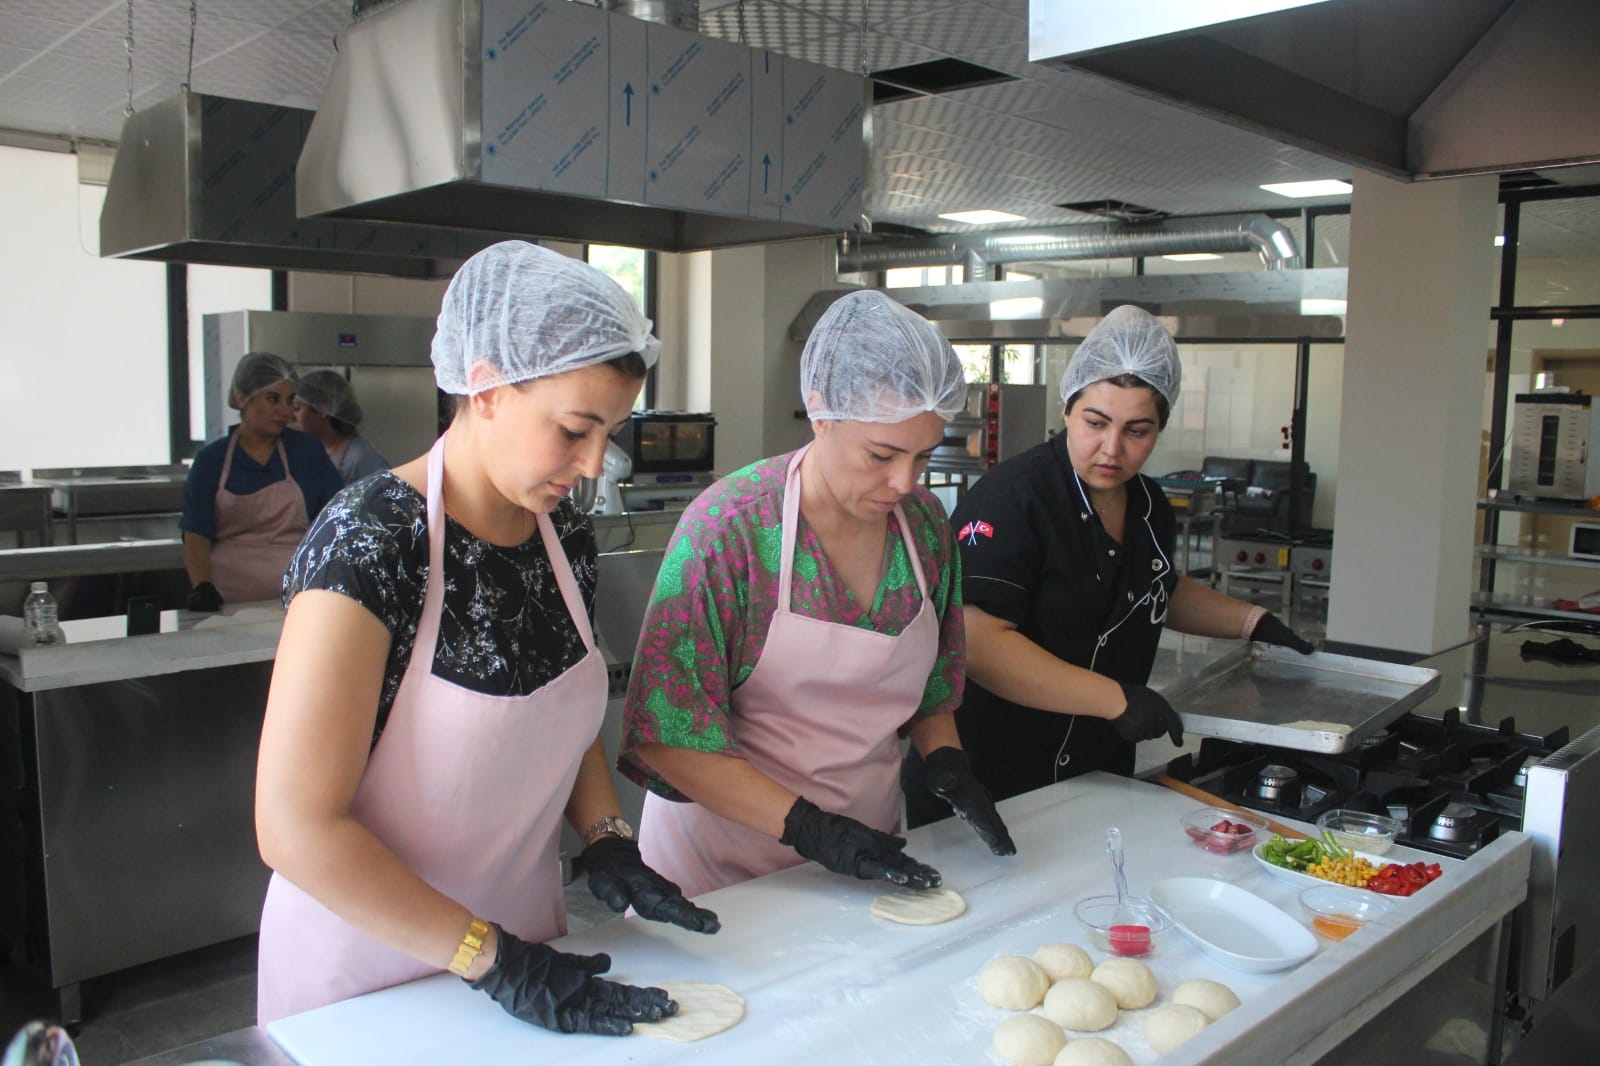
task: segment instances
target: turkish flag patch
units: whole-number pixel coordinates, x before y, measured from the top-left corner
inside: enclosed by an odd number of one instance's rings
[[[994,532],[994,527],[989,523],[981,521],[967,523],[959,532],[958,537],[964,540],[970,545],[976,545],[978,535],[992,539]]]

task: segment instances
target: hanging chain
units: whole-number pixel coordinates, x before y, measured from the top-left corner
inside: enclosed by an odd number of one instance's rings
[[[190,0],[189,15],[189,27],[188,60],[185,79],[181,86],[182,91],[186,92],[190,90],[192,78],[194,49],[197,19],[197,0]]]
[[[867,56],[867,33],[869,0],[862,0],[858,50],[859,54],[860,74],[864,79],[870,75],[870,67]]]
[[[124,41],[127,57],[127,101],[124,112],[125,117],[130,117],[134,114],[133,101],[133,59],[134,55],[133,0],[127,0],[127,29]]]
[[[737,0],[736,11],[737,23],[738,43],[742,46],[747,47],[747,41],[745,15],[745,5],[744,0]]]

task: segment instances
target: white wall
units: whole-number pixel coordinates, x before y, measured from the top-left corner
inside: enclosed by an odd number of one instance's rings
[[[163,464],[170,460],[167,403],[165,265],[98,258],[98,219],[104,188],[79,184],[75,155],[0,147],[0,202],[6,205],[0,232],[0,411],[0,468],[16,470],[44,466]]]

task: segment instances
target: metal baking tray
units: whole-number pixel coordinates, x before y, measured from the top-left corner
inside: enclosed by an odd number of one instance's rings
[[[1167,684],[1161,692],[1182,718],[1187,733],[1329,754],[1347,751],[1407,712],[1438,689],[1441,675],[1436,670],[1321,652],[1307,656],[1271,645],[1251,643]]]

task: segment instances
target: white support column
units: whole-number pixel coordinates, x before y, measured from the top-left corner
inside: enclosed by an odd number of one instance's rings
[[[1458,643],[1470,635],[1469,605],[1474,579],[1472,551],[1488,319],[1492,298],[1497,180],[1486,176],[1406,184],[1358,171],[1352,201],[1347,329],[1340,429],[1339,492],[1335,513],[1335,558],[1327,636],[1335,641],[1427,654]]]

